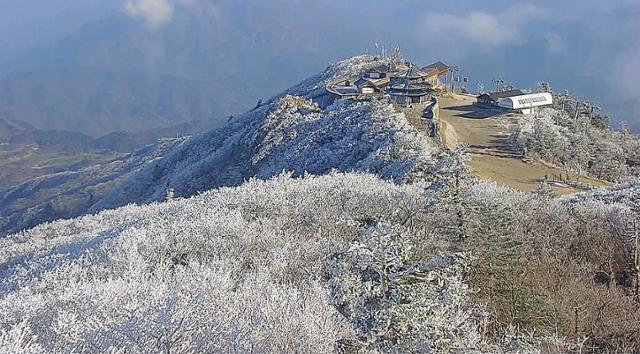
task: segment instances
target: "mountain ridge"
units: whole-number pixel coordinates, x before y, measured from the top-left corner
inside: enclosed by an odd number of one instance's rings
[[[356,73],[380,62],[372,57],[361,56],[346,60],[274,97],[255,109],[232,119],[227,126],[188,138],[167,140],[156,147],[149,147],[111,162],[76,172],[43,177],[0,192],[1,216],[6,220],[2,229],[14,231],[58,218],[51,210],[64,210],[62,217],[71,217],[132,203],[146,203],[165,199],[169,187],[179,197],[195,195],[199,192],[222,186],[235,186],[252,177],[267,179],[285,170],[300,175],[304,173],[324,174],[333,169],[344,171],[366,171],[399,181],[412,173],[433,164],[432,157],[439,149],[408,123],[403,113],[397,113],[388,102],[374,100],[361,102],[339,101],[334,103],[324,88],[327,81],[338,76]],[[39,196],[32,201],[23,200],[20,196],[28,191]]]

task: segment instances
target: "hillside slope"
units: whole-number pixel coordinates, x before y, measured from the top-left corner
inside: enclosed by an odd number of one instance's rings
[[[508,114],[490,109],[485,109],[475,105],[475,97],[467,95],[458,95],[454,97],[440,98],[439,114],[442,130],[443,141],[451,149],[455,149],[458,143],[467,145],[470,158],[468,165],[472,172],[481,178],[499,183],[509,187],[529,192],[534,191],[543,183],[547,183],[556,194],[567,194],[574,193],[584,190],[570,185],[568,180],[561,180],[568,175],[575,177],[575,173],[551,164],[524,158],[521,148],[512,143],[513,133],[523,121],[538,120],[538,118],[516,113]],[[583,175],[581,181],[586,188],[603,187],[610,185],[605,181]]]
[[[608,258],[615,267],[628,267],[626,244],[609,251],[610,242],[620,242],[614,232],[630,220],[625,204],[586,200],[568,204],[539,195],[522,193],[471,180],[458,187],[447,182],[442,190],[424,182],[397,185],[370,174],[333,174],[295,179],[285,173],[265,182],[254,178],[240,186],[209,191],[191,198],[139,206],[131,205],[80,218],[47,223],[0,240],[0,351],[16,353],[129,351],[218,352],[257,350],[266,353],[297,352],[436,352],[440,353],[565,352],[580,348],[619,348],[621,352],[635,352],[640,346],[637,330],[640,316],[633,300],[624,294],[625,282],[615,292],[593,281],[593,274],[605,272]],[[573,317],[576,302],[581,308],[580,317]],[[453,211],[463,208],[463,223]],[[623,192],[638,199],[635,188]],[[523,327],[516,333],[513,323]]]
[[[332,102],[324,88],[325,81],[379,64],[365,56],[347,59],[244,114],[232,118],[226,127],[187,138],[167,139],[114,161],[75,172],[44,176],[0,193],[5,232],[38,225],[0,238],[0,352],[246,352],[433,353],[640,352],[639,266],[637,257],[638,189],[635,184],[558,199],[542,188],[534,193],[525,193],[478,180],[465,165],[466,157],[460,150],[441,152],[386,100]],[[73,218],[45,223],[61,217]]]
[[[297,176],[304,173],[323,174],[335,169],[342,171],[368,171],[387,179],[402,180],[413,172],[428,167],[432,162],[432,155],[435,150],[430,141],[414,129],[402,114],[397,114],[387,101],[352,102],[343,101],[332,104],[324,89],[325,82],[337,76],[356,73],[364,68],[377,64],[372,58],[364,56],[344,61],[305,81],[250,112],[236,117],[225,127],[195,136],[147,148],[115,161],[72,173],[63,173],[39,178],[0,192],[0,215],[5,223],[0,232],[14,231],[62,217],[71,217],[131,203],[145,203],[164,199],[168,188],[174,189],[176,197],[189,196],[217,187],[238,185],[250,177],[269,178],[283,171],[293,171]],[[39,196],[30,200],[24,198],[29,194]]]
[[[184,200],[141,206],[129,206],[87,217],[43,225],[0,241],[0,348],[23,352],[53,352],[69,350],[81,352],[107,352],[117,349],[132,352],[164,351],[177,352],[217,352],[258,350],[266,353],[289,352],[331,352],[343,345],[360,343],[350,321],[341,315],[323,278],[328,255],[340,251],[342,262],[333,264],[335,297],[348,290],[348,269],[343,269],[350,253],[346,245],[362,231],[361,221],[368,218],[385,219],[399,226],[403,216],[395,210],[420,208],[423,193],[421,185],[398,186],[369,175],[334,175],[296,180],[284,175],[267,182],[252,180],[237,188],[224,188]],[[420,316],[430,318],[415,339],[407,339],[405,345],[438,347],[463,348],[476,352],[480,340],[461,274],[454,258],[440,257],[424,266],[432,280],[419,289],[428,295],[416,305],[424,311]],[[162,341],[153,339],[161,333],[167,333]],[[462,326],[456,321],[467,319]]]

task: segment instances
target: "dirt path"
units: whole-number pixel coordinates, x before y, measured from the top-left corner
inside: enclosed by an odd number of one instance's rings
[[[440,108],[441,135],[444,143],[449,149],[454,149],[458,143],[463,143],[469,146],[471,160],[467,163],[472,172],[483,179],[495,181],[503,185],[525,191],[534,191],[542,180],[551,180],[564,174],[559,168],[551,167],[535,162],[524,162],[519,151],[514,150],[507,142],[509,131],[517,124],[518,114],[500,115],[497,111],[485,110],[479,110],[472,106],[475,98],[467,96],[457,96],[453,98],[446,97],[439,100]],[[551,184],[553,189],[558,194],[578,193],[578,189]],[[583,177],[581,182],[597,187],[609,185],[605,182]]]

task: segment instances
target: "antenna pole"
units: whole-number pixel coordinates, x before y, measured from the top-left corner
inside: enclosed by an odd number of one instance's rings
[[[574,118],[575,131],[577,132],[578,128],[577,124],[578,122],[578,112],[580,101],[576,99],[575,115]]]

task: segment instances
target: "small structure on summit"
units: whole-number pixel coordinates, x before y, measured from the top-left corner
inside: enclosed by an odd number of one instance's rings
[[[538,107],[548,106],[553,104],[553,97],[550,93],[542,92],[538,93],[499,98],[498,102],[498,106],[509,110],[518,111],[524,114],[533,114]]]
[[[412,104],[416,104],[425,103],[431,100],[433,89],[431,85],[427,80],[427,74],[412,66],[409,69],[399,74],[394,76],[391,80],[389,87],[387,91],[393,101],[401,105],[409,106]]]
[[[389,84],[391,73],[391,68],[389,64],[381,64],[362,73],[356,78],[343,78],[328,84],[326,90],[338,98],[344,98],[361,99],[379,95],[384,95],[384,88]]]
[[[352,80],[348,79],[344,79],[332,83],[332,84],[327,86],[327,90],[334,95],[338,97],[343,98],[357,97],[361,95],[360,89]]]
[[[390,80],[391,70],[390,65],[384,64],[376,67],[365,72],[361,76],[361,78],[356,81],[355,84],[360,90],[363,95],[367,95],[384,94],[384,88],[388,85]]]
[[[498,106],[499,99],[512,97],[517,96],[524,95],[524,92],[516,89],[516,90],[499,91],[490,93],[483,93],[477,97],[477,103],[482,106],[492,107],[493,106]]]
[[[449,66],[440,61],[439,61],[425,67],[420,70],[427,74],[427,81],[436,89],[444,85],[443,84],[440,79],[445,78],[449,75],[450,71],[451,70]]]
[[[326,85],[326,90],[336,99],[366,99],[386,97],[399,104],[407,106],[429,102],[435,90],[446,91],[445,86],[440,82],[440,78],[449,74],[450,67],[440,61],[425,67],[428,72],[421,70],[402,58],[398,48],[396,48],[396,54],[394,58],[381,60],[376,57],[377,65],[360,72],[358,76],[342,77],[336,79]]]
[[[378,66],[367,71],[363,74],[363,78],[374,80],[382,79],[387,77],[390,71],[389,65],[387,64],[383,64]]]
[[[382,83],[382,84],[372,80],[363,78],[358,80],[355,84],[358,88],[360,93],[365,96],[370,95],[379,94],[383,93],[382,88],[386,84]]]

